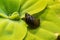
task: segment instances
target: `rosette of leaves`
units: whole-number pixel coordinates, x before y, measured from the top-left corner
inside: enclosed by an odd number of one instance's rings
[[[59,0],[0,0],[0,40],[60,40],[56,38],[58,37],[54,34],[56,33],[59,34],[60,32],[60,4]],[[25,13],[27,13],[33,16],[38,19],[40,19],[40,26],[38,28],[34,29],[30,29],[27,27],[31,27],[27,24],[26,23],[24,20],[20,19],[24,17],[25,17]]]

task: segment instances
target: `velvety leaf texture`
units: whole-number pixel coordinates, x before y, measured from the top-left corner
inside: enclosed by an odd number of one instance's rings
[[[0,0],[0,40],[60,40],[59,36],[60,34],[60,0]],[[33,25],[31,30],[31,28],[28,27],[31,27],[31,26],[30,26],[23,20],[21,19],[23,18],[28,19],[26,18],[30,18],[26,21],[31,22],[29,21],[34,20],[33,22],[36,24],[38,24],[37,20],[35,20],[34,19],[36,16],[36,19],[39,19],[40,24],[38,28],[37,26],[34,30],[33,27],[34,27]],[[26,17],[26,13],[30,14]]]

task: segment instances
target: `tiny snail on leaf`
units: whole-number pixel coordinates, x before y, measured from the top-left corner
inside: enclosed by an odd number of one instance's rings
[[[56,40],[60,40],[60,33],[55,33],[56,39]]]
[[[58,35],[57,40],[60,40],[60,35]]]
[[[60,40],[60,34],[57,39],[58,40]]]
[[[27,26],[31,26],[28,28],[34,29],[39,27],[40,23],[40,19],[37,19],[30,15],[31,14],[26,13],[25,16],[26,17],[21,19],[23,20],[29,25]]]

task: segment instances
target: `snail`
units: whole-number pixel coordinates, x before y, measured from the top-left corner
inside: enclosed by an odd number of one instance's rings
[[[40,23],[40,19],[36,19],[36,18],[27,13],[26,13],[24,18],[21,18],[28,24],[29,28],[34,29],[39,27]]]

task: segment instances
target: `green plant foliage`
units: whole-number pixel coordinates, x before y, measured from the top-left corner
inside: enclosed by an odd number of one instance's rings
[[[56,40],[58,35],[60,34],[60,0],[0,0],[0,40]],[[40,19],[40,26],[38,28],[34,29],[27,28],[30,26],[27,24],[26,23],[23,19],[22,21],[22,18],[25,17],[25,13],[27,13],[37,18],[38,19]],[[57,35],[54,34],[58,33],[57,34]]]

